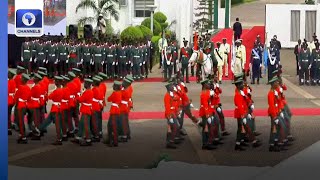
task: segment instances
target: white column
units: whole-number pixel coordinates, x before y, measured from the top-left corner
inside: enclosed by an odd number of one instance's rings
[[[306,37],[305,38],[305,34],[306,28],[305,30],[306,26],[305,28],[306,24],[305,20],[306,16],[306,10],[304,9],[303,8],[300,12],[300,39],[303,41]]]
[[[153,19],[154,11],[152,11],[151,14],[151,24],[150,22],[151,26],[150,24],[151,27],[150,28],[153,33],[153,28],[154,20]]]

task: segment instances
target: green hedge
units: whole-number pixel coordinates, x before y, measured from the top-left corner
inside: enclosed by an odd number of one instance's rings
[[[166,29],[168,26],[167,19],[166,15],[161,12],[156,12],[154,15],[154,19],[158,22],[159,22],[162,28],[162,29]]]
[[[120,37],[122,42],[126,42],[133,43],[137,41],[141,41],[144,37],[142,31],[141,32],[140,28],[131,26],[127,28],[122,31]]]
[[[154,35],[159,35],[161,33],[162,29],[162,28],[159,22],[154,19],[153,32]],[[140,24],[147,27],[150,27],[151,25],[151,19],[149,18],[147,18]]]
[[[147,27],[142,25],[141,25],[139,26],[138,26],[143,34],[145,40],[152,37],[153,35],[152,31]]]

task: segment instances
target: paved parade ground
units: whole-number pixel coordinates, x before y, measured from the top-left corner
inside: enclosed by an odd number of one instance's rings
[[[9,137],[9,165],[25,167],[48,168],[115,168],[119,169],[128,168],[147,168],[152,166],[160,157],[165,156],[170,160],[194,164],[202,164],[232,166],[246,166],[263,167],[274,166],[286,159],[296,154],[320,140],[320,99],[319,86],[315,87],[301,87],[297,86],[297,78],[295,74],[295,62],[292,50],[282,50],[281,55],[281,62],[284,68],[284,83],[289,87],[285,93],[287,101],[294,114],[292,121],[292,133],[297,139],[287,152],[274,153],[268,152],[268,145],[270,126],[270,119],[265,115],[268,107],[267,100],[267,93],[270,87],[266,83],[265,77],[260,85],[250,85],[253,89],[253,98],[257,111],[262,112],[261,116],[257,117],[257,130],[263,134],[258,137],[264,144],[260,147],[253,150],[250,146],[245,152],[238,152],[234,151],[236,128],[236,120],[232,117],[232,113],[226,119],[226,128],[232,134],[223,140],[224,144],[219,146],[217,150],[209,151],[201,150],[201,138],[199,129],[187,118],[185,118],[185,128],[188,134],[184,142],[175,150],[169,150],[165,148],[166,123],[163,116],[164,107],[163,102],[163,97],[166,91],[164,83],[158,82],[136,82],[133,84],[134,92],[133,98],[134,104],[134,109],[132,113],[136,114],[130,123],[132,134],[132,140],[115,148],[111,148],[102,143],[95,143],[90,147],[81,147],[70,142],[66,142],[61,146],[52,146],[51,144],[55,139],[55,132],[53,124],[48,129],[49,133],[43,137],[41,141],[31,141],[26,145],[16,144],[17,133]],[[224,81],[221,86],[223,91],[221,98],[223,109],[227,112],[232,112],[234,107],[233,101],[234,89],[234,85],[229,81]],[[187,85],[189,89],[189,96],[193,101],[195,108],[199,108],[200,94],[201,86],[193,82]],[[160,69],[159,71],[156,65],[152,77],[161,77]],[[112,90],[111,83],[108,83],[107,97],[111,94]],[[110,106],[109,104],[105,110],[107,112]],[[106,129],[106,121],[104,121],[104,129]],[[50,110],[50,103],[47,109]],[[149,117],[154,115],[154,119]]]

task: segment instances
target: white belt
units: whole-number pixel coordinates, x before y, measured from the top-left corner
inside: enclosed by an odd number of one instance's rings
[[[235,106],[236,109],[238,109],[238,106]]]
[[[56,54],[51,54],[48,56],[50,56],[54,57],[55,55]]]
[[[107,57],[113,57],[113,55],[107,55]]]
[[[44,53],[37,53],[40,55],[44,55]]]
[[[60,102],[54,102],[51,104],[58,106],[60,106]]]
[[[176,108],[172,107],[170,109],[172,110]]]
[[[60,55],[67,55],[67,53],[60,53]]]
[[[99,54],[95,54],[95,56],[101,57],[103,55]]]
[[[17,100],[20,102],[27,102],[27,100],[24,100],[20,98]]]
[[[214,106],[211,106],[211,108],[214,108]]]
[[[140,56],[133,56],[136,58],[140,58]]]
[[[301,60],[304,62],[308,62],[308,60]]]
[[[128,100],[132,102],[132,98],[131,98]]]
[[[275,107],[278,107],[278,104],[275,104]]]
[[[188,57],[186,55],[182,55],[182,57]]]
[[[70,98],[74,99],[76,97],[74,95],[70,95]]]
[[[120,56],[120,58],[126,58],[126,56]]]
[[[83,105],[88,106],[92,106],[92,104],[86,103],[82,103]]]
[[[35,101],[39,101],[40,99],[41,98],[37,98],[31,97],[31,99]]]
[[[98,102],[99,104],[99,100],[94,98],[93,97],[93,102]]]
[[[78,96],[82,95],[79,93],[81,92],[77,93]]]
[[[84,53],[84,55],[88,55],[87,56],[92,54],[88,53]]]
[[[119,107],[119,105],[115,103],[112,103],[111,106],[118,107]]]
[[[31,52],[28,50],[24,50],[24,52]]]
[[[14,93],[9,93],[9,96],[14,96]]]
[[[41,98],[44,98],[44,95],[40,95]]]
[[[66,103],[69,101],[67,100],[62,99],[61,102]]]
[[[126,104],[127,106],[128,102],[126,101],[121,101],[122,104]]]

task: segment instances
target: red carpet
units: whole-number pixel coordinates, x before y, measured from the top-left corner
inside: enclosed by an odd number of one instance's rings
[[[131,112],[129,115],[130,120],[154,120],[165,119],[164,114],[164,112]],[[320,116],[320,108],[293,108],[291,110],[294,116]],[[256,109],[254,113],[256,117],[267,117],[267,109]],[[234,110],[229,110],[223,110],[225,117],[232,118],[233,118],[234,112]],[[108,120],[109,116],[109,112],[108,114],[107,112],[103,114],[103,120]],[[198,118],[199,118],[198,113],[199,115],[198,111],[193,111],[193,114]]]

